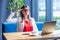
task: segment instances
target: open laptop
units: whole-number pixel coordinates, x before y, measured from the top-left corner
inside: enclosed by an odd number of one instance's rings
[[[52,33],[55,29],[56,21],[51,21],[49,22],[45,22],[42,29],[42,34],[41,32],[42,35]]]
[[[52,21],[48,22],[45,22],[42,29],[42,32],[31,32],[30,36],[31,35],[32,36],[36,36],[36,33],[38,33],[37,36],[38,34],[41,35],[39,34],[43,35],[53,33],[53,32],[55,29],[56,21]]]

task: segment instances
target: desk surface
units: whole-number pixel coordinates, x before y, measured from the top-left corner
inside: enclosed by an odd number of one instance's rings
[[[41,31],[39,31],[40,35],[36,36],[30,36],[30,34],[29,36],[30,32],[20,32],[8,33],[3,33],[3,34],[6,38],[8,40],[14,40],[18,39],[19,40],[24,40],[22,39],[26,40],[29,39],[27,40],[34,39],[41,39],[42,38],[49,39],[53,38],[53,39],[57,38],[56,39],[60,38],[60,30],[57,30],[53,32],[54,33],[43,35],[41,35]],[[28,34],[28,35],[24,35],[24,34]]]

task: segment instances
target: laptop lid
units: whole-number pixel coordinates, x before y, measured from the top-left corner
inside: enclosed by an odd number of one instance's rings
[[[52,21],[48,22],[45,22],[42,29],[42,34],[47,33],[52,33],[55,29],[56,21]]]

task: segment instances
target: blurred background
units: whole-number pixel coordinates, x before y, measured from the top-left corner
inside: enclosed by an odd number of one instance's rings
[[[56,29],[59,30],[60,30],[60,7],[59,3],[60,5],[60,0],[21,0],[22,2],[21,6],[22,5],[24,4],[29,5],[30,9],[31,16],[35,19],[36,22],[40,22],[53,21],[57,21],[56,25]],[[9,5],[10,0],[0,0],[0,40],[2,40],[2,23],[5,22],[6,22],[6,20],[10,14],[11,12],[12,11],[7,9],[7,8]],[[13,0],[13,1],[14,1],[15,0]]]

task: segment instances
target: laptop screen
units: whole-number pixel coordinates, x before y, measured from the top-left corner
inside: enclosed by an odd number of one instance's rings
[[[43,28],[42,29],[42,33],[52,33],[55,29],[56,21],[52,21],[48,22],[45,22]]]

